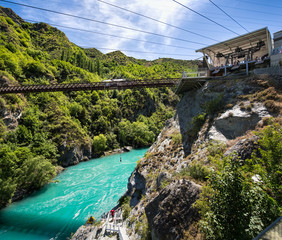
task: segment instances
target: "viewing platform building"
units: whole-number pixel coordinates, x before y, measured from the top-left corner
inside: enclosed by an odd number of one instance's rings
[[[260,29],[231,39],[212,45],[196,50],[196,52],[202,52],[204,56],[203,57],[203,64],[208,68],[210,76],[225,76],[229,74],[241,72],[247,72],[256,68],[264,68],[270,66],[270,57],[272,53],[272,42],[271,35],[267,27]]]
[[[269,74],[282,75],[282,31],[276,32],[272,41],[271,35],[267,27],[260,29],[210,46],[208,46],[195,51],[203,53],[203,59],[198,66],[198,72],[191,75],[191,73],[184,73],[177,87],[176,93],[181,93],[200,87],[207,81],[215,77],[230,76],[234,76],[247,74],[251,71],[257,74],[262,74],[266,73]]]

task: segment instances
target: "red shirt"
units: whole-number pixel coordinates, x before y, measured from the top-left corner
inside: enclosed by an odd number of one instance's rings
[[[114,216],[115,209],[114,211],[112,208],[111,213],[111,215]]]

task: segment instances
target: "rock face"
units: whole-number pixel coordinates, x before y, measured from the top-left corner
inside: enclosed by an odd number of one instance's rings
[[[231,109],[226,111],[219,117],[215,119],[214,123],[214,127],[220,137],[220,138],[212,136],[211,139],[220,140],[226,140],[233,139],[237,137],[242,136],[245,132],[249,130],[254,129],[258,122],[265,117],[271,117],[267,110],[262,103],[256,103],[252,105],[248,102],[242,102],[242,106],[249,105],[249,110],[244,110],[237,104]]]
[[[140,224],[144,227],[147,223],[152,240],[166,240],[185,239],[185,233],[199,218],[199,214],[193,206],[201,191],[201,186],[185,178],[175,178],[181,180],[175,180],[174,175],[178,173],[192,161],[194,163],[198,161],[208,162],[208,146],[211,140],[216,140],[229,147],[225,154],[226,156],[236,152],[241,159],[250,158],[252,154],[258,147],[256,138],[250,133],[246,134],[257,127],[263,118],[271,116],[262,102],[254,101],[240,97],[249,94],[254,94],[265,89],[252,78],[242,78],[235,81],[211,81],[200,89],[184,93],[181,100],[178,104],[175,117],[167,121],[163,130],[159,135],[155,143],[151,146],[146,155],[140,162],[129,179],[127,195],[131,197],[130,205],[133,207],[127,221],[131,239],[141,239]],[[207,112],[205,121],[197,134],[192,137],[193,121],[194,117],[207,111],[204,106],[218,97],[223,98],[216,112]],[[182,139],[177,141],[175,136],[181,132]],[[139,229],[139,231],[133,231],[129,229]]]
[[[161,239],[162,240],[177,239],[181,239],[182,235],[183,229],[187,229],[190,224],[196,220],[199,219],[199,215],[197,209],[193,208],[193,203],[195,202],[199,195],[201,187],[191,181],[183,179],[183,180],[174,182],[162,190],[159,195],[150,202],[148,204],[145,209],[151,231],[151,235],[153,240]]]
[[[177,123],[179,124],[179,128],[181,133],[183,137],[183,146],[185,154],[185,156],[189,154],[191,149],[192,143],[188,136],[188,132],[192,125],[191,123],[193,118],[194,117],[202,112],[201,104],[203,103],[203,93],[200,88],[200,90],[198,91],[191,91],[184,94],[180,102],[179,102],[177,106],[176,117]]]
[[[238,157],[243,160],[248,159],[250,159],[253,153],[255,153],[256,154],[259,147],[259,146],[257,142],[258,138],[257,136],[253,136],[250,138],[248,138],[240,140],[226,151],[224,154],[226,156],[233,154],[235,154],[237,158]]]
[[[128,182],[128,188],[127,195],[130,195],[131,197],[130,205],[132,206],[136,206],[140,200],[143,193],[144,194],[145,194],[146,188],[146,180],[144,176],[136,169],[131,175]]]
[[[95,239],[97,232],[98,228],[95,226],[81,226],[72,237],[71,239],[74,240],[90,240]]]
[[[82,161],[86,161],[90,159],[91,157],[91,146],[76,146],[69,149],[64,145],[63,145],[59,148],[59,152],[63,153],[59,156],[58,162],[59,162],[61,166],[65,167],[78,164],[78,163]]]

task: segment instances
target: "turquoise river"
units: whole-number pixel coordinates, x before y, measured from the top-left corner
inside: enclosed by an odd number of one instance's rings
[[[144,156],[147,149],[139,149],[126,153],[113,155],[80,163],[78,165],[69,167],[54,179],[60,182],[50,184],[23,200],[12,204],[4,209],[0,210],[0,240],[45,240],[50,239],[65,240],[81,226],[85,223],[89,216],[93,215],[98,220],[103,212],[108,211],[117,204],[118,199],[123,195],[127,188],[128,178],[135,167],[138,159]],[[120,155],[123,159],[120,163]]]

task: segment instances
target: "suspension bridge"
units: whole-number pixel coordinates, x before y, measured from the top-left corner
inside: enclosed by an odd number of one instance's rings
[[[10,85],[0,86],[0,94],[17,93],[23,93],[46,92],[52,92],[61,91],[65,92],[72,91],[101,90],[112,90],[116,89],[121,90],[125,89],[142,88],[149,88],[168,87],[172,87],[177,85],[180,79],[178,78],[166,78],[164,79],[137,80],[115,79],[105,80],[101,82],[87,83],[79,83],[59,84],[37,85]]]

